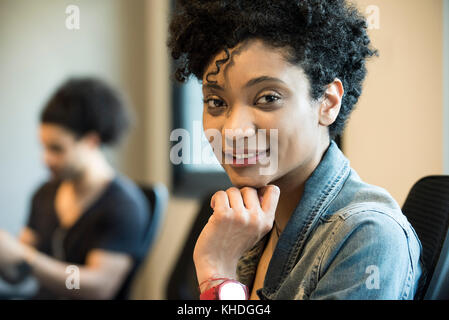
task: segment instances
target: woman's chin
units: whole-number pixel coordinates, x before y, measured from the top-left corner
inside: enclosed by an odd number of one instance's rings
[[[268,176],[241,176],[235,174],[235,173],[229,175],[232,184],[237,188],[250,187],[257,189],[265,186],[268,185],[271,180]]]

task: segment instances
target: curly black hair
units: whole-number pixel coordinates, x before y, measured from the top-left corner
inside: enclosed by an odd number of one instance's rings
[[[355,6],[343,0],[178,0],[175,11],[170,23],[168,45],[172,56],[177,62],[175,76],[178,81],[185,82],[192,74],[200,80],[203,78],[205,68],[218,53],[233,47],[244,41],[251,39],[259,39],[274,47],[288,48],[287,60],[291,63],[302,67],[310,83],[311,97],[316,100],[324,94],[326,86],[338,77],[342,82],[345,90],[339,115],[336,120],[328,129],[331,139],[342,133],[346,122],[361,94],[363,81],[366,75],[366,59],[379,54],[377,50],[371,47],[367,31],[367,21]],[[217,74],[220,67],[225,61],[217,61]]]
[[[49,99],[40,116],[41,123],[49,123],[59,125],[70,131],[78,138],[79,138],[90,132],[94,132],[98,134],[102,144],[114,144],[120,141],[120,140],[131,124],[131,115],[124,105],[122,96],[115,90],[103,81],[95,78],[86,77],[84,78],[71,78],[61,85]]]

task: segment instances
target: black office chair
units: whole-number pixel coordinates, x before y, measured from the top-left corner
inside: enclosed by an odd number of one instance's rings
[[[169,197],[167,188],[163,184],[159,183],[152,186],[148,186],[140,185],[140,188],[146,197],[149,205],[149,214],[150,216],[146,234],[142,243],[140,254],[141,258],[134,261],[134,265],[123,284],[116,297],[117,300],[129,299],[131,286],[135,275],[145,258],[151,250],[153,245],[162,225]]]
[[[166,296],[168,300],[198,300],[200,294],[193,259],[193,251],[197,240],[203,228],[206,224],[213,211],[210,206],[210,200],[215,192],[212,192],[204,197],[198,214],[193,224],[182,249],[181,254],[175,264],[168,282],[166,290]]]
[[[425,268],[425,272],[415,299],[426,299],[436,300],[449,299],[449,239],[448,235],[449,223],[449,176],[443,176],[441,175],[424,177],[413,186],[402,208],[403,212],[417,233],[423,248],[423,253],[422,260]]]

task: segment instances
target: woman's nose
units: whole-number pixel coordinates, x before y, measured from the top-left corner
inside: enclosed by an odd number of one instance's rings
[[[255,120],[251,109],[249,106],[241,105],[233,106],[229,112],[224,126],[222,134],[225,138],[226,145],[233,149],[234,143],[238,146],[240,141],[243,144],[245,140],[249,140],[255,138],[255,129],[256,127],[254,121]],[[244,149],[244,145],[240,147]]]

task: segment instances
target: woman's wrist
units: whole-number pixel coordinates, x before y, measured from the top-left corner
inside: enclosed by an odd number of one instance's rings
[[[215,277],[211,277],[201,282],[199,282],[199,286],[198,287],[201,294],[213,287],[217,286],[224,282],[225,281],[231,279],[227,277],[222,277],[216,276],[218,277],[213,276]]]
[[[202,267],[196,267],[196,272],[200,291],[203,292],[210,288],[220,284],[225,279],[236,279],[237,277],[236,272],[236,268],[232,269],[232,271],[226,271],[222,269]]]

